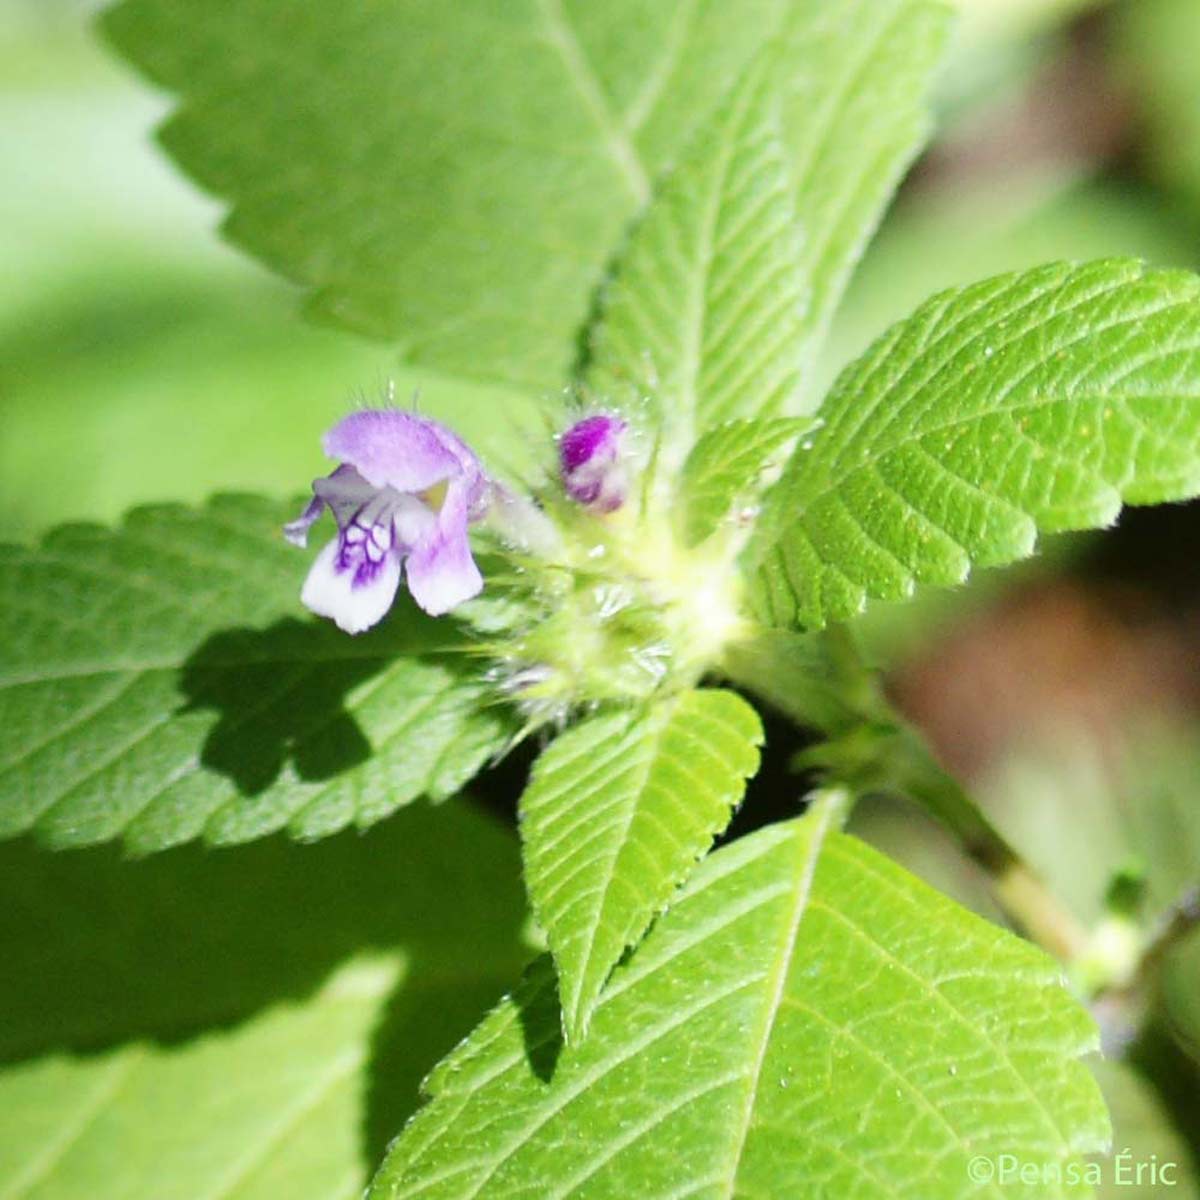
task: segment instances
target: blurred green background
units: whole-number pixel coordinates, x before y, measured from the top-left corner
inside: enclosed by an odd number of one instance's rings
[[[323,467],[318,434],[360,398],[421,390],[422,405],[471,430],[485,430],[499,410],[484,390],[399,367],[389,349],[304,323],[297,291],[220,242],[221,205],[197,192],[152,146],[152,131],[168,104],[114,61],[90,31],[92,5],[74,0],[0,0],[0,539],[24,540],[63,520],[114,521],[130,504],[163,499],[195,501],[218,489],[298,494]],[[1055,541],[1034,565],[904,609],[876,608],[867,629],[899,701],[1085,920],[1097,918],[1112,873],[1133,863],[1149,875],[1148,913],[1200,878],[1200,516],[1194,506],[1126,517],[1114,535]],[[823,378],[936,288],[1049,259],[1135,254],[1162,265],[1200,267],[1200,0],[969,0],[941,89],[939,137],[914,171],[852,287],[822,369]],[[1200,1143],[1200,948],[1195,939],[1172,957],[1129,1067],[1111,1064],[1105,1077],[1122,1144],[1192,1160],[1173,1196],[1199,1196],[1194,1154]],[[858,829],[969,903],[990,912],[978,879],[932,828],[892,803],[864,807]],[[506,421],[526,420],[547,397],[506,398]],[[771,810],[763,786],[793,796],[769,770],[752,803]],[[771,742],[775,761],[786,761],[796,746],[782,733]]]
[[[0,0],[0,317],[0,538],[25,539],[58,522],[82,519],[112,521],[133,503],[166,499],[195,501],[219,489],[298,495],[324,466],[317,442],[321,431],[361,399],[379,398],[388,384],[468,426],[489,410],[484,390],[402,371],[389,349],[303,322],[297,291],[219,240],[220,206],[184,180],[152,143],[152,133],[169,105],[118,63],[92,31],[95,4],[69,0]]]

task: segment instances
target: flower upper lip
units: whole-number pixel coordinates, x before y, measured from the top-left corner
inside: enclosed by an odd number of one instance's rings
[[[373,488],[390,487],[399,492],[415,493],[423,491],[442,481],[459,476],[478,482],[484,478],[482,469],[474,453],[450,430],[436,421],[413,413],[392,409],[363,410],[343,419],[329,430],[323,440],[323,448],[328,457],[352,465]]]

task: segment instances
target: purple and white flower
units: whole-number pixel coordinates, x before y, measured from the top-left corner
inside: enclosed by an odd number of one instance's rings
[[[322,440],[325,453],[342,464],[328,476],[313,481],[314,497],[299,518],[284,527],[285,537],[296,545],[306,545],[308,530],[328,506],[338,526],[338,536],[324,547],[311,566],[300,599],[313,613],[332,618],[340,628],[353,635],[374,626],[391,607],[403,574],[415,602],[430,615],[442,615],[478,594],[484,584],[469,547],[468,526],[486,513],[493,487],[473,452],[454,433],[434,420],[397,409],[359,411],[337,423]]]
[[[595,512],[610,513],[621,507],[625,501],[629,487],[628,474],[623,457],[623,444],[628,425],[622,418],[606,413],[598,413],[578,421],[562,434],[559,441],[559,465],[564,486],[571,499]]]

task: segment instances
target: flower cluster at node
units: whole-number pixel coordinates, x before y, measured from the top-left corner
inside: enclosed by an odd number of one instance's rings
[[[557,436],[557,477],[525,492],[511,491],[488,477],[475,453],[454,433],[434,420],[392,408],[356,412],[330,429],[322,444],[338,468],[313,483],[313,500],[284,533],[299,545],[327,507],[337,523],[337,536],[316,556],[300,595],[305,606],[353,634],[377,625],[391,606],[403,580],[419,608],[437,617],[478,596],[485,584],[469,542],[470,527],[487,516],[492,573],[489,603],[473,605],[463,616],[475,635],[469,651],[491,660],[487,677],[523,710],[532,724],[555,722],[588,705],[644,699],[664,688],[693,685],[742,627],[740,587],[724,538],[694,548],[679,536],[677,514],[650,496],[671,494],[635,483],[638,469],[626,419],[604,411],[581,417]]]

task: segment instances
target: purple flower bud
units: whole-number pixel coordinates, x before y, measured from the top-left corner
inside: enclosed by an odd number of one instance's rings
[[[323,443],[326,454],[342,463],[332,474],[313,482],[314,497],[299,518],[285,526],[284,535],[295,544],[306,545],[308,529],[328,506],[338,524],[338,536],[324,548],[313,563],[301,593],[301,601],[316,614],[329,617],[348,633],[360,633],[377,623],[391,607],[402,576],[406,572],[408,589],[419,606],[432,615],[441,615],[478,594],[484,583],[470,551],[467,526],[486,512],[492,486],[472,451],[452,432],[433,420],[399,410],[366,410],[345,418],[328,432]]]
[[[559,447],[560,469],[564,486],[569,496],[578,503],[597,512],[608,513],[620,508],[625,501],[628,489],[628,475],[622,452],[622,446],[628,423],[614,415],[601,413],[581,419],[561,435]]]

